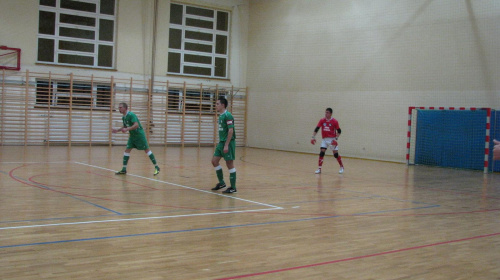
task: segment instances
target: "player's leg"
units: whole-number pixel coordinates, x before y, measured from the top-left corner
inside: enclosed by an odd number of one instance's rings
[[[334,146],[333,150],[333,154],[335,158],[336,158],[340,166],[340,168],[339,172],[341,175],[344,171],[344,169],[341,157],[339,154],[339,150],[337,145],[335,146]]]
[[[134,137],[134,143],[135,147],[139,150],[143,150],[150,159],[154,166],[155,166],[154,175],[155,175],[159,174],[160,170],[159,166],[157,164],[155,157],[153,153],[149,148],[149,146],[145,134],[140,134]]]
[[[219,143],[216,148],[211,162],[213,166],[215,169],[218,181],[220,182],[216,184],[216,186],[211,190],[218,190],[226,187],[226,185],[223,178],[223,171],[221,166],[220,165],[220,160],[223,156],[223,143]]]
[[[326,148],[321,147],[318,162],[318,170],[315,171],[316,174],[320,174],[322,169],[323,162],[325,154]]]
[[[316,170],[315,174],[320,174],[322,170],[323,161],[327,148],[331,146],[331,138],[324,138],[321,143],[320,152],[318,162],[318,170]]]
[[[145,150],[146,155],[148,155],[148,156],[153,164],[154,164],[155,168],[154,175],[155,175],[159,174],[160,170],[159,166],[158,165],[154,155],[152,151],[149,148]]]
[[[132,149],[132,147],[129,147],[129,143],[130,145],[131,143],[130,139],[129,139],[126,150],[124,151],[123,158],[123,165],[121,170],[116,172],[117,175],[125,174],[127,173],[126,168],[127,170],[127,165],[130,157],[130,153]]]
[[[224,154],[224,158],[226,162],[227,168],[229,169],[230,187],[225,190],[224,193],[235,193],[237,192],[236,187],[236,170],[234,166],[235,154],[235,141],[231,141],[230,140],[228,153]]]

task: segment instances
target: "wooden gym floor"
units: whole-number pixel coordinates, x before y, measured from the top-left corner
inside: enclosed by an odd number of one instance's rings
[[[124,147],[22,147],[2,146],[0,150],[0,279],[314,279],[500,279],[500,174],[484,174],[478,171],[458,170],[344,158],[345,174],[338,174],[338,165],[332,155],[326,157],[322,175],[316,175],[317,155],[238,147],[236,161],[238,194],[228,195],[210,191],[217,181],[210,161],[214,148],[151,147],[162,170],[158,176],[153,176],[153,165],[142,151],[132,150],[127,176],[114,175],[114,171],[120,169]],[[222,160],[226,182],[229,174]]]

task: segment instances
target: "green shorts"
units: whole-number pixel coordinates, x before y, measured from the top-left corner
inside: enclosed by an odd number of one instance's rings
[[[134,148],[138,150],[145,150],[149,149],[148,143],[146,138],[145,135],[138,135],[134,136],[130,136],[127,143],[127,149],[132,149]]]
[[[223,153],[225,142],[219,142],[217,146],[216,147],[214,154],[215,157],[223,157],[225,161],[228,161],[235,160],[235,149],[236,143],[235,145],[235,140],[231,140],[228,146],[228,153]]]

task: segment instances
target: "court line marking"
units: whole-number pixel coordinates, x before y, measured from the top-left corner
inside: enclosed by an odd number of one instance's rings
[[[69,163],[72,161],[61,161],[47,162],[43,161],[37,162],[6,162],[0,161],[0,164],[34,164],[47,163],[51,163],[55,164],[60,163]]]
[[[199,228],[193,229],[186,229],[167,231],[154,232],[150,232],[135,234],[131,234],[110,236],[98,237],[62,240],[28,243],[17,244],[7,245],[0,246],[0,249],[7,248],[21,247],[56,244],[62,243],[79,242],[114,239],[117,238],[123,238],[136,237],[156,235],[167,234],[179,233],[194,232],[210,230],[224,229],[235,228],[240,228],[252,226],[258,226],[280,224],[300,222],[335,218],[346,217],[341,215],[335,215],[329,216],[308,218],[288,220],[275,221],[255,223],[234,225],[220,226]],[[206,215],[223,214],[221,213],[208,213],[204,214],[198,214],[201,215]],[[370,215],[360,215],[357,217],[370,217]],[[386,211],[371,212],[374,213],[380,213]],[[266,211],[275,210],[267,208]],[[235,213],[233,212],[228,212],[228,214]],[[179,216],[170,216],[174,218]],[[148,219],[147,217],[142,219]],[[122,221],[121,219],[116,221]],[[246,211],[240,211],[243,212],[248,212]]]
[[[245,210],[237,211],[214,212],[210,213],[188,214],[181,215],[165,216],[149,217],[127,218],[122,219],[100,220],[88,221],[65,223],[42,224],[36,225],[15,226],[11,227],[0,227],[0,230],[14,229],[31,228],[44,227],[55,226],[76,225],[83,224],[106,223],[114,222],[133,221],[142,220],[163,219],[185,217],[203,216],[225,214],[242,213],[278,210],[278,208],[266,208],[264,209]]]
[[[30,182],[38,186],[43,189],[45,189],[51,191],[55,191],[58,193],[71,198],[87,204],[89,204],[96,207],[115,214],[117,215],[121,215],[123,214],[119,212],[103,206],[89,201],[69,193],[57,191],[50,187],[46,185],[36,182],[31,182],[33,181]],[[27,181],[16,176],[13,176],[20,180],[28,183],[31,181]]]
[[[163,183],[201,192],[208,193],[208,194],[221,196],[254,204],[265,206],[270,208],[247,210],[217,212],[208,213],[190,214],[179,215],[150,217],[128,218],[121,219],[101,220],[88,221],[67,223],[57,223],[45,224],[31,225],[8,227],[0,227],[0,230],[14,229],[31,228],[46,227],[53,226],[76,225],[82,224],[103,223],[115,222],[130,221],[141,220],[162,219],[182,217],[188,217],[201,216],[238,213],[255,212],[275,210],[281,210],[285,208],[277,206],[258,202],[212,192],[198,189],[178,184],[150,178],[138,175],[132,174],[127,174],[127,176],[131,176],[152,181]],[[100,169],[114,172],[114,170],[109,169],[98,166],[88,164],[80,162],[74,162],[74,163]],[[52,189],[41,186],[45,189],[51,190]]]
[[[309,268],[331,264],[356,260],[385,255],[403,252],[413,250],[420,249],[461,242],[484,238],[492,237],[500,235],[500,232],[496,233],[482,235],[459,239],[451,240],[429,244],[399,249],[392,250],[371,254],[353,257],[335,260],[305,265],[285,268],[254,273],[234,276],[230,277],[218,278],[215,280],[226,280],[246,278],[251,277],[271,274],[289,271],[300,269]]]
[[[23,165],[10,170],[7,174],[9,175],[9,177],[23,184],[34,187],[58,193],[71,198],[91,205],[113,213],[117,215],[122,215],[122,214],[118,212],[100,205],[93,203],[84,199],[78,197],[78,195],[56,190],[45,185],[35,182],[30,182],[28,178],[28,180],[13,175],[13,172],[18,169],[24,167],[26,167],[26,164]],[[3,171],[0,172],[4,173]]]
[[[230,211],[206,213],[195,214],[191,214],[167,216],[146,217],[136,218],[130,218],[106,220],[99,220],[79,222],[67,223],[40,224],[36,225],[32,225],[9,227],[0,227],[0,230],[30,228],[54,226],[75,225],[81,224],[102,223],[129,221],[140,220],[163,219],[182,217],[204,216],[209,215],[229,214],[236,213],[241,213],[262,211],[279,210],[285,209],[281,207],[254,201],[222,194],[207,191],[198,189],[191,187],[150,178],[138,175],[131,174],[127,174],[127,175],[162,183],[176,186],[192,190],[203,192],[208,194],[221,196],[233,199],[244,201],[249,203],[254,204],[270,207],[270,208],[248,210]],[[114,172],[114,170],[94,165],[84,163],[80,162],[70,162],[104,170],[110,171]],[[37,186],[43,189],[53,190],[38,183],[37,182]],[[23,180],[17,178],[17,180],[27,183]]]
[[[150,178],[138,175],[127,173],[126,177],[127,176],[131,176],[156,182],[158,182],[175,186],[188,189],[206,193],[208,194],[221,196],[224,197],[256,204],[273,208],[278,209],[284,209],[281,207],[277,206],[258,202],[244,199],[228,195],[225,195],[195,188],[182,185],[165,181]],[[94,165],[92,165],[80,162],[74,162],[74,163],[83,165],[108,171],[115,172],[114,170]]]
[[[240,213],[255,212],[278,210],[273,208],[263,208],[265,209],[244,210],[232,211],[220,212],[206,213],[163,216],[149,217],[129,218],[106,220],[85,221],[81,222],[62,223],[31,225],[22,226],[0,227],[0,230],[30,228],[53,226],[75,225],[82,224],[103,223],[108,222],[131,221],[140,220],[159,219],[163,219],[181,217],[202,216],[224,214]],[[291,220],[277,221],[280,222],[293,222],[304,221],[328,218],[346,217],[353,216],[377,216],[377,214],[404,211],[425,209],[429,208],[440,207],[439,205],[430,206],[411,208],[384,210],[372,212],[358,213],[342,215],[333,215],[299,219]],[[269,224],[273,224],[278,222],[269,222]],[[284,214],[280,213],[282,215]]]

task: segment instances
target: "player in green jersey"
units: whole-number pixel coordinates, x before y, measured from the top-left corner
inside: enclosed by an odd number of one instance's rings
[[[234,129],[234,119],[231,113],[227,109],[228,101],[223,97],[219,97],[216,103],[216,109],[219,114],[218,124],[219,132],[219,142],[216,148],[211,162],[215,169],[219,183],[211,190],[218,190],[226,187],[223,177],[223,170],[219,163],[221,158],[223,157],[229,170],[230,187],[223,191],[223,193],[236,193],[236,170],[234,166],[235,154],[235,146],[236,148],[235,139],[236,137]]]
[[[126,149],[124,153],[123,160],[123,168],[119,171],[115,173],[119,175],[128,173],[126,170],[128,161],[130,157],[130,153],[133,148],[135,148],[138,150],[144,150],[149,157],[151,161],[155,167],[154,175],[157,175],[160,171],[160,169],[151,150],[149,148],[145,133],[139,120],[136,115],[132,112],[128,111],[128,105],[125,103],[119,103],[119,112],[123,115],[122,119],[123,123],[123,127],[116,129],[111,130],[114,133],[122,132],[124,133],[129,132],[129,137]]]

